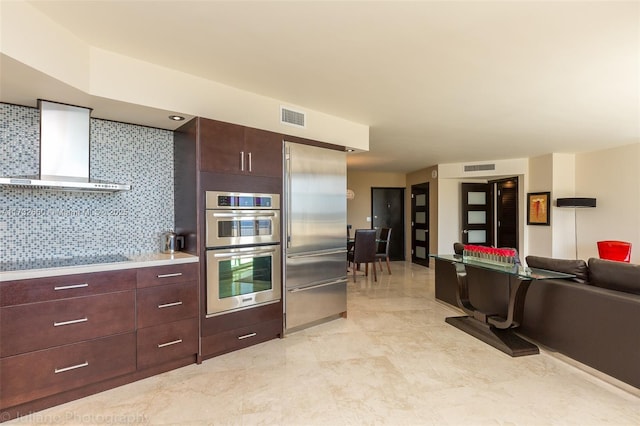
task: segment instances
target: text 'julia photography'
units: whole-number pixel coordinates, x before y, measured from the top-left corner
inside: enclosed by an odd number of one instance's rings
[[[81,424],[86,425],[90,424],[95,425],[127,425],[150,424],[149,419],[143,414],[134,413],[124,414],[81,414],[73,412],[67,412],[58,414],[32,413],[16,417],[21,421],[25,421],[29,424],[70,424],[77,425]],[[11,418],[8,412],[0,412],[0,421],[5,421]]]
[[[45,208],[0,208],[0,217],[10,217],[31,218],[40,217],[117,217],[128,216],[130,213],[128,209],[99,209],[89,208],[67,209]]]

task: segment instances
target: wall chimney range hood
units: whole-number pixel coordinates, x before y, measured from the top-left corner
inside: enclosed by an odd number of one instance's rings
[[[69,105],[42,100],[37,100],[40,113],[40,176],[0,177],[0,186],[27,189],[38,189],[56,191],[98,192],[113,192],[131,190],[131,185],[89,179],[90,147],[90,108]]]

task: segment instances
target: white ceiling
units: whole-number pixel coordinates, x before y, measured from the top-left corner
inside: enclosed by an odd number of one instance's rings
[[[92,46],[140,59],[370,126],[370,152],[350,155],[349,169],[410,172],[435,164],[535,156],[553,152],[576,152],[640,142],[640,2],[522,1],[318,2],[118,1],[47,1],[29,2]]]

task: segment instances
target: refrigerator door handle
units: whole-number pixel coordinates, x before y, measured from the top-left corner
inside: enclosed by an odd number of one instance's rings
[[[304,287],[300,287],[287,290],[288,292],[293,293],[305,291],[334,285],[347,282],[347,279],[348,278],[344,277],[337,280],[317,285],[312,285]]]
[[[286,220],[287,226],[286,233],[287,231],[286,240],[286,247],[289,248],[291,247],[292,237],[292,231],[291,208],[291,200],[292,196],[291,192],[292,188],[291,181],[291,152],[289,147],[286,147],[285,156],[285,167],[286,171],[285,175],[286,185]]]
[[[328,255],[339,254],[346,254],[348,250],[344,249],[339,249],[337,250],[333,250],[327,251],[317,252],[306,254],[301,254],[291,255],[287,257],[294,258],[301,258],[316,257]]]

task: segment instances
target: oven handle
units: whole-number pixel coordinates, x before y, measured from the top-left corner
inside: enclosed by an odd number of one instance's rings
[[[212,213],[213,217],[218,217],[229,218],[240,217],[244,218],[249,217],[273,217],[277,214],[274,212],[264,212],[244,212],[232,213],[214,212]]]
[[[216,258],[239,258],[256,257],[257,255],[271,253],[275,253],[277,249],[262,249],[239,253],[230,253],[226,252],[222,253],[215,253],[212,255]]]

